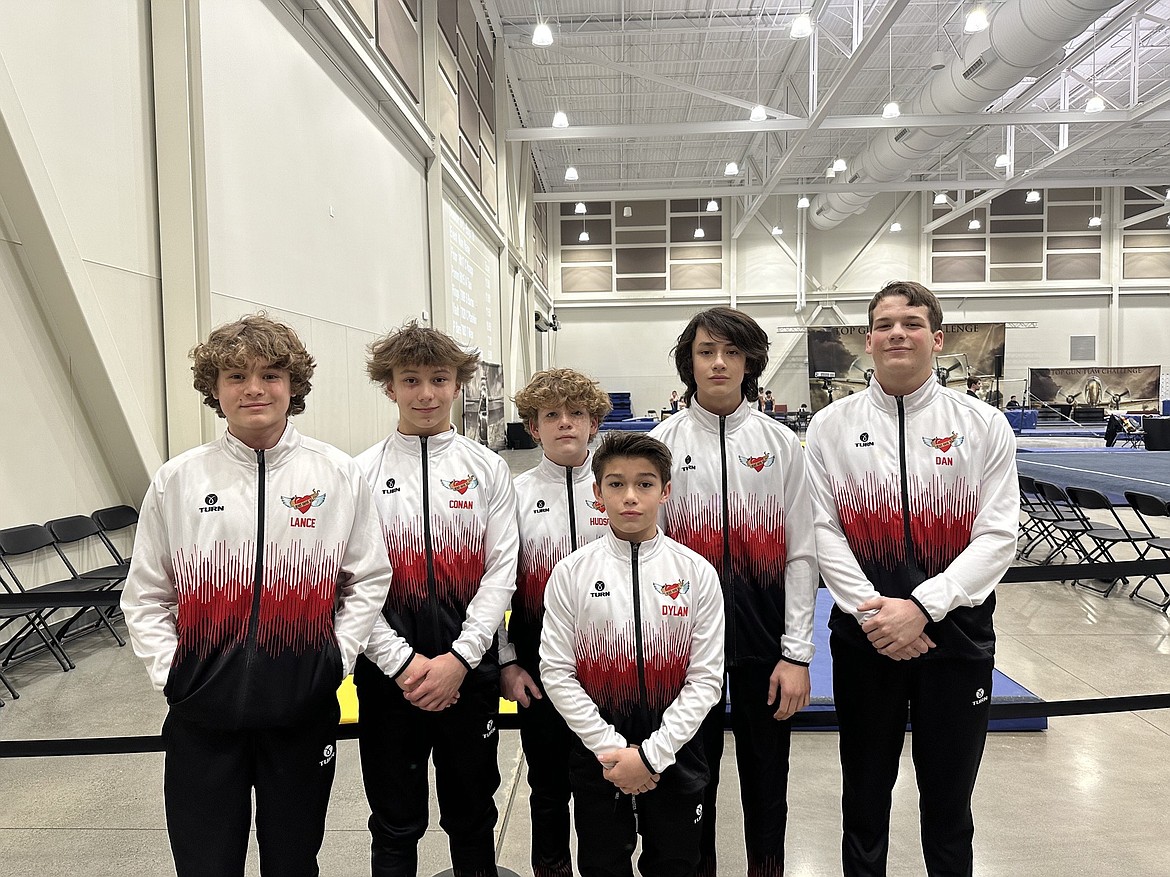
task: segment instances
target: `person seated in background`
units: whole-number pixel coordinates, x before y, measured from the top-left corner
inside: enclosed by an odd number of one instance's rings
[[[1006,409],[1017,409],[1021,407],[1019,401],[1015,395],[1011,395],[1006,405]]]

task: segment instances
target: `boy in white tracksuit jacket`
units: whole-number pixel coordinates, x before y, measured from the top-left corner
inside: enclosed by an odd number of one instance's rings
[[[178,875],[243,874],[251,818],[251,797],[254,788],[261,867],[266,874],[315,875],[334,769],[339,709],[335,691],[365,646],[391,579],[369,490],[351,459],[330,445],[299,435],[287,418],[304,410],[314,362],[291,329],[259,315],[217,328],[193,353],[196,388],[229,425],[223,437],[176,457],[160,467],[144,499],[122,604],[135,652],[146,662],[153,686],[166,694],[170,708],[163,730],[166,759],[164,787],[168,830]],[[387,642],[401,641],[388,629]]]
[[[479,357],[461,350],[446,334],[410,323],[372,345],[367,370],[399,408],[397,431],[357,457],[382,518],[385,547],[396,574],[383,612],[388,626],[380,622],[354,672],[360,707],[359,739],[364,783],[371,809],[372,865],[374,877],[414,877],[417,871],[417,844],[426,831],[429,816],[428,761],[433,753],[439,809],[456,877],[493,877],[496,873],[493,830],[498,816],[493,797],[501,779],[497,764],[499,671],[495,637],[515,588],[518,544],[515,495],[507,465],[492,451],[454,432],[449,419],[455,398],[473,373]],[[389,629],[397,630],[410,646],[398,647]]]
[[[611,533],[569,555],[555,567],[546,588],[545,617],[540,649],[542,678],[549,697],[577,737],[570,756],[579,869],[583,877],[628,876],[638,833],[643,838],[639,869],[646,877],[691,877],[698,865],[707,769],[703,748],[695,736],[706,714],[720,698],[723,670],[723,602],[715,570],[702,557],[660,533],[656,521],[658,509],[669,493],[670,453],[661,442],[639,433],[610,433],[594,453],[595,495],[605,504],[611,523]]]

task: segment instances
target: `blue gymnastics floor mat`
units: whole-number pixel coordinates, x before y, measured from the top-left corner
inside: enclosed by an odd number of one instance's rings
[[[811,689],[811,701],[808,711],[833,710],[832,661],[829,645],[829,635],[828,620],[833,601],[828,591],[823,588],[818,591],[814,631],[815,657],[810,667]],[[1041,699],[997,669],[993,671],[992,704],[1003,703],[1040,703]],[[1041,717],[1029,719],[992,719],[989,726],[990,731],[1030,731],[1047,730],[1047,718]],[[836,722],[819,726],[804,727],[800,730],[836,730]]]

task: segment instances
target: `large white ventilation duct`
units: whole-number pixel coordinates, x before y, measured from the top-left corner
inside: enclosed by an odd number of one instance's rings
[[[995,10],[988,29],[969,38],[961,57],[954,57],[948,67],[931,76],[903,113],[913,115],[981,112],[1049,58],[1048,67],[1063,57],[1063,46],[1107,11],[1126,0],[1010,0]],[[966,126],[927,129],[885,128],[862,154],[851,161],[848,182],[868,181],[887,182],[904,179],[907,173],[924,166],[926,158],[970,128]],[[874,195],[843,192],[818,195],[811,204],[808,220],[819,229],[827,229],[864,210]]]

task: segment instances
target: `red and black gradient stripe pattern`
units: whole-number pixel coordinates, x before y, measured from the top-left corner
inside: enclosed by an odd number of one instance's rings
[[[298,654],[317,649],[332,638],[334,599],[344,546],[334,545],[330,549],[318,543],[310,545],[295,544],[281,550],[274,544],[266,545],[263,584],[259,607],[257,642],[260,649],[273,656],[288,650]],[[197,548],[178,550],[173,559],[175,584],[179,607],[177,622],[179,655],[193,654],[203,660],[226,645],[244,643],[253,602],[256,550],[250,541],[232,549],[224,542],[216,542],[207,551]]]
[[[577,677],[584,690],[602,712],[611,715],[628,716],[640,706],[638,669],[636,661],[634,623],[631,619],[619,625],[608,619],[602,626],[591,624],[578,632],[574,646]],[[657,626],[643,625],[642,635],[648,707],[657,712],[665,710],[678,696],[684,684],[690,661],[692,632],[690,624],[680,623]]]
[[[842,481],[833,481],[833,492],[841,525],[851,549],[863,568],[890,570],[907,563],[904,520],[899,477],[896,472],[881,478],[869,472],[862,478],[847,477]],[[949,484],[936,477],[927,481],[910,475],[908,485],[911,502],[909,521],[916,562],[928,577],[941,573],[969,544],[979,502],[978,487],[961,478]]]
[[[483,524],[477,520],[463,521],[448,521],[432,518],[431,527],[436,593],[440,602],[463,609],[468,605],[480,586],[485,569]],[[428,594],[426,549],[421,516],[407,520],[397,520],[383,526],[383,534],[394,573],[387,604],[395,611],[418,612],[426,603]]]
[[[786,560],[785,513],[780,499],[774,496],[746,496],[736,494],[728,499],[729,522],[725,528],[722,519],[722,499],[717,496],[700,497],[688,496],[667,506],[667,528],[671,537],[700,554],[718,570],[723,568],[724,535],[730,540],[732,577],[753,582],[761,588],[782,587]]]
[[[568,534],[554,540],[548,537],[523,542],[520,554],[516,594],[513,604],[514,617],[525,621],[536,622],[542,617],[545,588],[553,567],[571,551]]]

